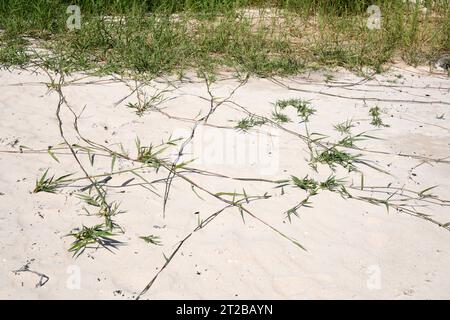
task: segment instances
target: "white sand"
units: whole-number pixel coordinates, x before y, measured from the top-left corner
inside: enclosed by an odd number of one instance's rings
[[[287,187],[284,195],[270,183],[241,181],[195,174],[186,174],[195,182],[214,192],[242,192],[243,187],[249,195],[272,194],[270,199],[252,202],[246,207],[257,216],[300,242],[309,251],[305,252],[246,214],[244,224],[237,208],[227,209],[208,225],[189,238],[143,298],[206,299],[226,298],[266,299],[356,298],[381,299],[450,298],[450,231],[422,219],[355,200],[345,200],[335,193],[323,192],[311,199],[313,208],[300,208],[300,217],[288,222],[283,212],[304,198],[304,191]],[[51,298],[134,298],[162,266],[179,241],[197,227],[198,215],[203,219],[223,207],[224,203],[198,190],[202,200],[193,193],[189,184],[179,179],[174,179],[164,219],[162,212],[163,200],[140,186],[115,187],[136,176],[131,174],[115,175],[108,185],[109,199],[119,201],[124,212],[115,219],[126,232],[116,238],[125,244],[114,251],[88,249],[76,259],[67,251],[73,239],[64,235],[83,224],[89,226],[102,222],[100,217],[85,215],[82,202],[69,193],[88,184],[84,180],[53,194],[43,193],[31,194],[35,181],[48,167],[50,174],[58,176],[69,173],[82,178],[82,173],[71,154],[58,155],[59,164],[46,153],[16,153],[20,145],[35,149],[44,149],[62,143],[55,115],[59,95],[54,91],[48,92],[46,75],[22,71],[2,71],[0,77],[0,298]],[[442,75],[431,75],[417,69],[403,70],[394,68],[386,74],[356,85],[362,78],[344,71],[335,74],[331,89],[326,85],[321,74],[279,80],[292,87],[311,92],[289,90],[267,79],[251,79],[230,98],[257,114],[270,116],[275,100],[293,97],[309,98],[317,112],[311,117],[310,130],[332,136],[332,141],[338,137],[332,126],[351,118],[355,121],[354,133],[375,129],[370,125],[369,108],[378,105],[383,111],[382,120],[391,126],[369,133],[383,139],[358,142],[361,147],[387,152],[391,154],[364,153],[364,157],[393,175],[389,176],[364,166],[365,185],[405,187],[419,191],[431,186],[438,185],[431,193],[450,200],[450,163],[424,162],[418,159],[394,155],[400,153],[438,159],[450,156],[450,80]],[[252,130],[245,135],[228,128],[211,127],[200,128],[191,150],[201,157],[189,166],[235,177],[258,177],[266,179],[284,179],[294,175],[302,178],[307,174],[322,180],[332,172],[325,166],[320,166],[318,175],[307,165],[308,149],[302,141],[286,132],[265,126]],[[79,82],[99,80],[91,77],[64,87],[63,92],[76,113],[86,108],[79,120],[80,130],[85,137],[118,150],[116,143],[121,143],[134,155],[134,141],[137,135],[143,144],[157,144],[171,135],[184,135],[193,127],[193,122],[170,119],[158,112],[150,112],[139,118],[125,105],[137,101],[135,94],[118,104],[131,90],[125,83],[117,81],[87,84]],[[159,106],[171,116],[193,118],[210,110],[205,83],[197,79],[191,82],[176,82],[164,96],[171,99]],[[211,115],[208,124],[231,128],[246,115],[231,103],[224,103]],[[97,156],[92,167],[86,155],[79,155],[90,174],[109,173],[111,159]],[[449,207],[432,205],[422,209],[442,224],[450,221]],[[215,96],[225,98],[239,81],[229,79],[216,82],[211,89]],[[64,106],[61,113],[68,141],[83,144],[74,134],[72,114]],[[29,269],[46,275],[50,279],[42,286],[35,287],[40,276],[29,272],[15,272],[30,260]],[[338,169],[336,175],[359,186],[361,175]],[[137,237],[151,234],[160,236],[163,246],[152,246]],[[296,121],[285,127],[304,134],[304,128],[289,110],[288,115]],[[149,180],[167,177],[164,170],[157,174],[147,169],[143,174]],[[129,162],[118,159],[115,170],[130,168]],[[164,195],[164,183],[155,183],[157,193]],[[167,88],[163,80],[152,83],[159,89]],[[319,92],[344,96],[325,95]]]

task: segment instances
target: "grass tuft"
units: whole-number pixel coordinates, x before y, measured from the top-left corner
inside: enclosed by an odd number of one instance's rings
[[[139,238],[143,240],[147,243],[155,245],[162,245],[161,241],[159,236],[150,235],[148,236],[140,236]]]
[[[389,127],[389,125],[383,123],[383,122],[380,116],[382,115],[378,106],[374,106],[376,107],[372,107],[369,111],[369,113],[372,118],[371,123],[373,126],[380,127]]]
[[[69,252],[73,252],[73,255],[76,257],[83,253],[85,249],[89,247],[94,244],[97,244],[111,251],[110,247],[115,248],[122,243],[118,241],[111,238],[114,234],[103,224],[101,224],[91,227],[82,226],[82,229],[76,229],[71,233],[67,235],[76,238],[69,249]]]
[[[67,72],[93,70],[100,74],[114,73],[126,74],[133,73],[154,75],[169,74],[180,74],[189,69],[216,71],[225,68],[263,76],[297,74],[308,68],[341,66],[360,71],[367,66],[378,71],[383,70],[385,64],[399,57],[412,64],[429,63],[450,52],[449,9],[447,0],[425,1],[426,15],[419,6],[410,5],[409,1],[375,1],[382,13],[381,28],[372,30],[367,27],[367,7],[374,3],[366,1],[290,0],[267,1],[261,0],[239,0],[139,1],[135,0],[97,1],[35,0],[31,6],[26,0],[3,0],[0,5],[0,29],[4,31],[0,35],[0,64],[7,66],[24,66],[36,57],[26,52],[25,45],[20,43],[26,37],[36,40],[53,54],[46,56],[46,66],[63,67]],[[81,29],[70,31],[66,28],[67,6],[74,4],[80,5],[82,16]],[[64,66],[58,64],[63,60]]]

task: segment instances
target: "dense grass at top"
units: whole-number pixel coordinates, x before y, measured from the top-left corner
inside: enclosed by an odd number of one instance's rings
[[[0,29],[5,30],[0,35],[0,65],[25,65],[34,57],[25,48],[29,44],[24,35],[43,41],[39,44],[54,53],[44,59],[49,67],[63,66],[67,70],[99,69],[103,72],[133,72],[155,74],[180,72],[191,68],[210,71],[224,66],[240,71],[262,75],[299,73],[306,68],[328,66],[342,66],[352,69],[360,69],[365,66],[378,70],[393,57],[400,57],[412,64],[429,62],[438,55],[450,52],[450,13],[448,0],[426,0],[422,3],[427,9],[425,14],[422,7],[400,0],[169,0],[2,0],[0,4]],[[73,4],[80,5],[82,16],[82,29],[68,32],[66,25],[67,6]],[[377,4],[382,10],[382,27],[378,30],[369,30],[366,24],[369,16],[365,11],[370,4]],[[256,20],[242,14],[244,8],[260,9],[260,17]],[[113,23],[104,16],[121,17]],[[270,13],[264,12],[263,8],[272,8]]]

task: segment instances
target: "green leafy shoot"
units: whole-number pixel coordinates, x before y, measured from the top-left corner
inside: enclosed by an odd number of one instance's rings
[[[245,132],[254,127],[257,126],[259,127],[267,123],[267,121],[265,118],[261,118],[252,116],[241,119],[241,120],[238,121],[237,126],[236,124],[235,129]]]
[[[108,203],[104,194],[98,194],[95,196],[82,194],[78,194],[77,197],[84,202],[89,205],[98,208],[95,214],[99,216],[104,218],[105,221],[104,224],[109,230],[113,230],[115,228],[120,228],[112,219],[112,217],[122,213],[125,211],[121,211],[119,207],[121,205],[115,201]],[[87,208],[83,208],[88,215],[93,215]]]
[[[102,199],[100,195],[94,196],[81,194],[77,194],[77,197],[82,200],[87,204],[91,206],[100,207],[101,207],[102,203]]]
[[[52,150],[52,146],[49,146],[47,150],[48,154],[57,162],[59,163],[60,162],[58,158],[57,158],[55,154]]]
[[[170,137],[168,141],[164,142],[157,146],[150,145],[145,147],[141,145],[140,139],[136,138],[135,142],[137,150],[137,156],[136,160],[154,167],[157,169],[161,166],[161,160],[157,157],[171,146],[174,146],[182,138],[176,139],[171,139]]]
[[[117,246],[121,244],[121,242],[111,238],[114,234],[109,231],[105,225],[101,224],[91,227],[87,227],[83,225],[81,229],[76,229],[71,233],[67,235],[75,238],[74,242],[70,245],[69,252],[73,252],[73,256],[77,257],[84,252],[84,250],[92,245],[96,244],[103,247],[108,250],[112,252],[110,248],[117,248]]]
[[[327,179],[319,184],[320,188],[326,190],[333,192],[338,191],[342,188],[343,184],[345,181],[342,179],[337,179],[334,175],[330,175]]]
[[[164,99],[162,93],[158,93],[153,96],[149,98],[147,98],[143,101],[140,101],[136,103],[129,102],[126,106],[127,107],[133,110],[140,117],[144,115],[147,111],[153,108]]]
[[[435,196],[431,193],[427,193],[427,192],[432,190],[433,189],[437,187],[438,186],[431,186],[433,187],[429,187],[419,192],[418,194],[420,198],[432,198]]]
[[[292,217],[293,215],[297,217],[299,217],[298,211],[301,207],[312,208],[311,203],[309,200],[309,196],[303,200],[295,206],[289,209],[285,212],[286,216],[291,224],[292,222]]]
[[[347,134],[349,135],[351,131],[351,130],[354,126],[352,120],[347,120],[347,121],[334,125],[334,129],[340,133],[342,135]]]
[[[374,106],[376,107],[372,107],[369,111],[369,113],[372,118],[371,124],[377,127],[389,127],[389,125],[383,123],[383,122],[380,116],[381,115],[380,110],[378,106]]]
[[[350,172],[356,170],[356,166],[353,163],[359,160],[360,155],[353,155],[348,153],[344,151],[339,150],[334,147],[327,149],[320,153],[315,156],[310,163],[313,168],[316,168],[316,163],[326,164],[333,170],[335,170],[336,165],[340,165],[345,168]]]

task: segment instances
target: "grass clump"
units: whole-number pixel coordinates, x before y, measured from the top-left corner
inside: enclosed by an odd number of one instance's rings
[[[115,248],[122,242],[116,241],[110,237],[115,235],[103,224],[99,224],[92,227],[88,227],[84,226],[80,229],[76,229],[68,235],[76,238],[69,249],[69,252],[73,252],[73,256],[78,256],[83,253],[85,249],[94,244],[98,244],[108,250],[111,251],[110,247]]]
[[[340,179],[337,179],[334,175],[330,175],[325,181],[320,182],[313,179],[307,175],[301,179],[295,176],[291,176],[291,181],[281,181],[277,187],[282,188],[286,186],[291,185],[297,188],[304,190],[307,194],[306,198],[301,201],[296,205],[285,212],[290,223],[292,219],[291,220],[292,215],[298,216],[298,210],[303,207],[311,208],[312,204],[310,198],[318,194],[320,190],[327,190],[331,192],[337,192],[343,196],[348,195],[348,194],[344,185],[344,180]]]
[[[380,116],[382,115],[378,106],[374,106],[376,107],[372,107],[369,111],[369,113],[372,118],[371,123],[373,126],[380,127],[389,127],[389,125],[383,123],[383,122]]]
[[[41,178],[36,180],[35,187],[33,191],[31,192],[35,193],[44,192],[50,193],[54,193],[58,190],[57,189],[63,186],[63,182],[65,181],[65,178],[69,177],[71,174],[64,175],[60,177],[55,179],[54,175],[51,177],[47,177],[48,172],[48,168],[41,177]]]
[[[162,245],[161,241],[159,236],[150,235],[148,236],[140,236],[139,238],[143,240],[147,243],[155,245]]]
[[[20,39],[15,39],[11,40],[8,40],[3,43],[0,43],[0,66],[8,67],[17,66],[22,67],[27,65],[30,61],[30,54],[26,50],[26,42]]]
[[[351,129],[354,127],[352,120],[347,120],[347,121],[334,125],[334,129],[342,135],[346,134],[350,134]]]
[[[307,175],[302,179],[295,176],[291,176],[292,184],[296,187],[301,189],[307,192],[311,196],[316,195],[319,190],[326,190],[334,192],[335,191],[343,186],[344,180],[340,179],[337,179],[334,175],[330,175],[325,181],[319,182],[313,179]]]
[[[183,73],[186,69],[213,70],[226,68],[263,76],[296,74],[309,67],[326,66],[343,66],[350,69],[362,70],[365,65],[381,72],[384,64],[398,56],[411,64],[428,63],[438,56],[450,51],[449,11],[448,0],[425,1],[426,14],[421,7],[402,0],[388,1],[380,0],[375,3],[364,1],[329,1],[325,0],[303,1],[299,0],[259,1],[242,0],[238,1],[210,0],[166,1],[139,1],[135,0],[95,1],[35,0],[32,6],[26,0],[4,0],[0,5],[0,40],[4,43],[26,36],[45,41],[40,43],[70,70],[94,70],[100,73],[143,73],[154,75],[169,73]],[[5,45],[0,52],[0,62],[4,65],[25,65],[28,59],[23,51],[8,49]],[[69,16],[66,12],[67,5],[80,5],[82,17],[81,29],[71,31],[67,30],[66,21]],[[379,5],[382,15],[381,28],[372,30],[366,26],[369,15],[366,11],[370,4]],[[48,56],[50,66],[55,62]]]
[[[289,99],[285,100],[278,100],[275,105],[277,107],[282,110],[286,109],[287,107],[291,107],[297,110],[297,115],[301,117],[303,121],[307,122],[309,120],[309,116],[310,116],[315,113],[316,110],[314,108],[310,107],[310,102],[306,100],[302,99]]]
[[[252,128],[257,126],[259,127],[267,123],[266,119],[261,117],[249,116],[238,121],[238,122],[235,127],[235,129],[246,132],[247,131]]]
[[[289,117],[286,115],[278,111],[273,111],[272,114],[272,119],[278,123],[287,123],[291,121]]]
[[[109,230],[113,230],[115,228],[121,228],[113,221],[113,217],[124,212],[120,210],[120,204],[116,202],[107,203],[106,198],[106,194],[102,193],[103,194],[97,194],[96,196],[79,194],[78,197],[80,199],[90,206],[96,207],[98,212],[94,213],[99,216],[104,218],[104,224]],[[91,212],[86,208],[82,208],[88,213],[86,214],[91,215]]]
[[[355,143],[369,138],[372,139],[379,139],[371,135],[366,134],[366,132],[362,132],[354,135],[350,133],[349,133],[344,137],[338,141],[336,145],[339,146],[346,147],[350,148],[355,147]]]
[[[326,164],[333,170],[335,170],[337,164],[348,170],[349,172],[357,170],[355,163],[358,159],[360,155],[353,155],[345,151],[338,150],[335,146],[325,150],[317,154],[312,160],[309,164],[317,171],[317,163]]]
[[[335,192],[340,189],[345,188],[344,186],[344,182],[346,182],[342,179],[337,179],[334,175],[330,175],[327,179],[319,184],[320,188],[324,190],[329,190],[327,191]]]

